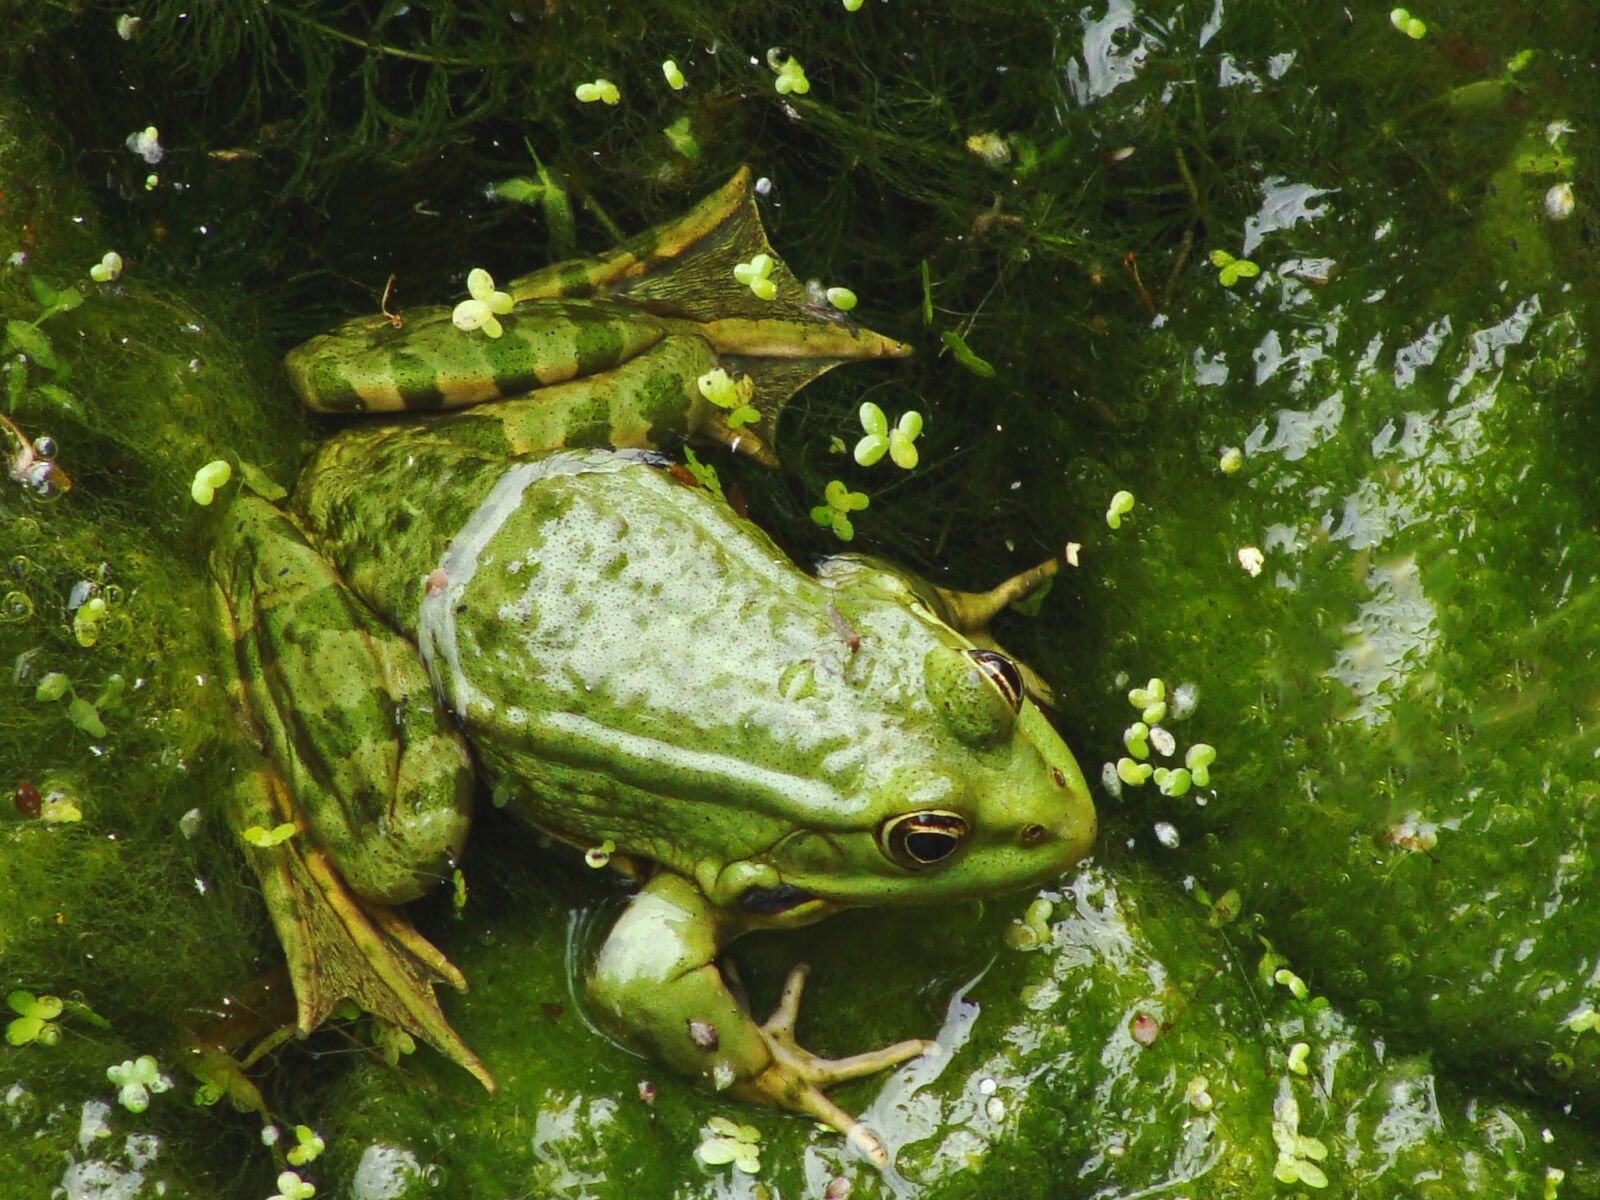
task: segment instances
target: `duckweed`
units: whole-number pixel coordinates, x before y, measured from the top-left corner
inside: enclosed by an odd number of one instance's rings
[[[754,393],[754,379],[746,374],[735,381],[723,367],[716,367],[697,378],[697,387],[703,397],[718,407],[728,411],[726,422],[730,430],[754,423],[760,419],[760,412],[749,403]]]
[[[456,328],[466,332],[480,330],[491,339],[499,339],[505,332],[497,317],[510,313],[514,306],[514,299],[510,294],[496,289],[493,278],[488,271],[480,267],[470,270],[467,280],[469,298],[457,304],[452,313],[452,321]]]
[[[829,527],[841,541],[851,541],[854,536],[854,529],[849,517],[849,513],[863,510],[869,506],[869,499],[864,493],[852,492],[842,481],[834,480],[828,483],[825,489],[825,503],[811,509],[811,518],[817,524]]]
[[[733,269],[735,279],[749,288],[758,299],[771,300],[775,298],[777,292],[776,283],[769,278],[774,266],[771,256],[760,252],[747,262],[738,263]]]
[[[1402,7],[1395,7],[1389,15],[1391,24],[1398,30],[1413,40],[1419,40],[1427,35],[1427,25],[1421,20],[1411,15],[1408,10]]]
[[[104,283],[114,281],[121,275],[124,263],[120,254],[113,250],[108,250],[99,262],[93,265],[88,272],[93,281]]]
[[[775,90],[780,96],[790,94],[803,95],[809,92],[810,84],[800,63],[794,57],[788,57],[773,67],[776,73]]]
[[[208,507],[213,501],[216,492],[226,485],[232,478],[233,470],[232,465],[226,460],[217,459],[207,463],[196,471],[191,484],[190,494],[195,504]]]
[[[1128,726],[1124,731],[1122,736],[1125,749],[1134,758],[1142,760],[1149,757],[1149,748],[1148,739],[1150,731],[1149,726],[1141,721]]]
[[[285,1157],[290,1166],[301,1166],[311,1162],[320,1156],[325,1148],[324,1139],[308,1126],[302,1124],[295,1127],[296,1144],[287,1151]]]
[[[54,1020],[62,1014],[63,1002],[59,997],[48,995],[38,996],[23,990],[15,990],[8,995],[7,1004],[17,1016],[7,1024],[6,1039],[11,1046],[21,1046],[36,1043],[42,1046],[54,1046],[60,1038],[60,1029]]]
[[[160,1072],[156,1059],[150,1055],[143,1055],[135,1059],[125,1061],[106,1069],[106,1078],[119,1088],[118,1101],[128,1111],[136,1114],[144,1112],[148,1108],[152,1094],[161,1094],[171,1089],[173,1082],[170,1077]]]
[[[1255,263],[1247,259],[1235,258],[1232,254],[1220,249],[1211,251],[1210,260],[1219,270],[1218,279],[1226,287],[1230,287],[1241,279],[1252,278],[1260,275],[1260,267]]]
[[[312,1200],[317,1190],[314,1184],[302,1179],[298,1173],[292,1170],[280,1173],[277,1180],[278,1191],[266,1200]]]
[[[826,288],[824,295],[828,303],[841,312],[847,312],[852,310],[858,305],[858,298],[853,290],[838,285]]]
[[[1131,492],[1124,490],[1118,490],[1112,497],[1108,505],[1105,516],[1106,523],[1111,529],[1116,530],[1121,528],[1123,518],[1131,512],[1135,506],[1135,498]]]
[[[760,1169],[760,1130],[752,1125],[740,1124],[721,1116],[710,1118],[702,1132],[706,1134],[694,1153],[696,1157],[708,1166],[732,1164],[744,1174],[756,1174]]]
[[[296,834],[297,830],[296,822],[282,822],[269,829],[260,825],[248,826],[240,835],[245,842],[258,848],[269,849],[280,845]]]
[[[860,406],[858,415],[865,434],[855,445],[853,456],[860,465],[869,466],[879,462],[887,451],[893,463],[909,471],[917,465],[918,453],[914,444],[923,427],[923,416],[914,410],[903,413],[892,430],[888,425],[887,419],[881,408],[870,400]]]
[[[609,106],[614,106],[620,103],[621,95],[617,86],[606,78],[598,78],[594,81],[582,83],[576,86],[574,95],[582,103],[603,103]]]

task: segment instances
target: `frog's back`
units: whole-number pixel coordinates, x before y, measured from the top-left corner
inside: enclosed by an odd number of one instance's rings
[[[767,536],[714,497],[631,452],[567,451],[506,461],[457,446],[369,431],[327,449],[296,500],[308,525],[348,582],[392,625],[416,641],[436,685],[472,739],[484,768],[529,809],[538,823],[582,845],[625,831],[630,850],[667,862],[696,841],[685,832],[686,812],[701,805],[709,822],[733,795],[740,798],[739,846],[718,844],[725,854],[758,849],[795,827],[858,820],[847,797],[874,759],[891,759],[922,696],[907,686],[932,640],[924,622],[898,606],[870,605],[826,588],[794,566]],[[374,508],[374,494],[395,498]],[[863,635],[877,649],[860,653]]]

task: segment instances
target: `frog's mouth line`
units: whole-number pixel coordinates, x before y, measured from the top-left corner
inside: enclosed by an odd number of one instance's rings
[[[816,899],[815,895],[795,886],[786,884],[775,887],[750,887],[740,894],[738,902],[740,908],[749,913],[770,916],[785,913]]]

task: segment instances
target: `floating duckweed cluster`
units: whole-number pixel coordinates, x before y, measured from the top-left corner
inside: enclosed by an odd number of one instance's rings
[[[598,77],[595,81],[578,84],[575,90],[575,97],[582,103],[602,103],[613,107],[621,102],[621,94],[619,88],[610,80]]]
[[[14,990],[7,997],[8,1007],[18,1015],[7,1024],[6,1039],[11,1046],[21,1046],[36,1043],[42,1046],[53,1046],[60,1039],[60,1027],[54,1021],[63,1012],[63,1002],[59,997],[50,995],[37,996],[24,990]]]
[[[312,1200],[317,1190],[314,1184],[301,1178],[297,1171],[287,1170],[279,1174],[277,1181],[277,1192],[267,1198],[267,1200]]]
[[[324,1139],[307,1125],[295,1125],[296,1144],[287,1151],[285,1157],[290,1165],[296,1167],[306,1165],[319,1157],[326,1147]]]
[[[1006,942],[1011,948],[1024,951],[1035,950],[1049,944],[1051,936],[1048,921],[1054,909],[1054,901],[1042,896],[1031,901],[1023,916],[1011,924],[1006,930]]]
[[[1567,1028],[1576,1033],[1581,1033],[1592,1030],[1600,1030],[1600,1013],[1591,1006],[1585,1005],[1580,1011],[1572,1016],[1567,1022]]]
[[[774,86],[778,95],[804,95],[810,91],[810,83],[801,64],[793,57],[784,58],[779,62],[776,51],[770,51],[767,58],[776,75]]]
[[[1308,1074],[1307,1060],[1310,1054],[1310,1045],[1302,1040],[1293,1044],[1289,1049],[1286,1060],[1287,1067],[1293,1073],[1303,1076]]]
[[[120,254],[113,250],[108,250],[99,262],[90,267],[88,274],[94,282],[107,283],[114,281],[120,277],[124,266],[124,262]]]
[[[298,828],[294,821],[280,823],[270,828],[259,825],[253,825],[244,829],[240,835],[244,841],[253,846],[263,849],[270,849],[282,844],[295,835]]]
[[[196,471],[190,487],[190,495],[194,503],[203,507],[211,505],[218,490],[232,480],[232,465],[226,460],[218,459],[207,463]]]
[[[1119,490],[1112,497],[1108,505],[1105,516],[1106,524],[1115,531],[1121,528],[1123,518],[1131,512],[1135,506],[1135,499],[1132,493],[1126,490]]]
[[[923,416],[914,410],[902,414],[892,428],[888,424],[887,417],[879,406],[869,400],[860,405],[859,416],[865,435],[856,444],[852,455],[861,466],[871,466],[881,460],[886,452],[895,464],[905,470],[910,470],[917,466],[919,456],[914,443],[923,429]]]
[[[469,298],[457,304],[452,313],[452,321],[455,327],[465,332],[480,330],[490,339],[497,339],[503,335],[503,327],[497,317],[511,313],[515,300],[507,293],[497,290],[492,276],[484,268],[474,268],[468,274],[467,283]]]
[[[150,1055],[142,1055],[135,1059],[127,1060],[106,1069],[106,1078],[119,1089],[118,1102],[128,1111],[135,1114],[142,1113],[148,1108],[152,1094],[162,1094],[174,1086],[171,1077],[161,1072],[155,1058]]]
[[[1115,761],[1104,763],[1101,774],[1102,786],[1115,798],[1121,798],[1123,786],[1138,787],[1152,781],[1163,796],[1175,798],[1187,795],[1193,787],[1210,788],[1210,768],[1216,757],[1216,749],[1205,743],[1193,743],[1185,752],[1182,767],[1170,767],[1149,762],[1152,751],[1163,758],[1172,758],[1179,748],[1175,734],[1159,723],[1170,715],[1166,683],[1159,678],[1151,678],[1146,684],[1129,689],[1126,700],[1139,711],[1140,719],[1123,729],[1122,740],[1126,754]],[[1171,711],[1174,720],[1187,719],[1197,703],[1198,691],[1191,683],[1174,690]],[[1173,849],[1180,843],[1178,829],[1165,820],[1154,827],[1158,842]],[[1198,797],[1197,802],[1204,806],[1206,798]]]
[[[852,541],[855,530],[848,514],[866,509],[869,505],[869,497],[864,493],[851,491],[843,481],[833,480],[826,485],[824,492],[824,503],[811,509],[811,518],[816,524],[831,528],[835,535],[842,541]]]
[[[697,388],[705,399],[727,412],[726,423],[731,430],[757,422],[762,414],[749,403],[754,393],[754,379],[748,375],[741,376],[735,381],[723,367],[716,367],[697,378]]]
[[[757,1127],[732,1121],[721,1116],[709,1118],[703,1130],[704,1137],[695,1151],[695,1156],[709,1167],[731,1164],[744,1174],[756,1174],[760,1169],[760,1152],[761,1132]]]
[[[769,278],[775,263],[769,254],[758,253],[748,261],[736,264],[733,269],[733,276],[740,283],[748,287],[756,298],[769,301],[775,298],[777,293],[776,283]]]
[[[1292,971],[1286,968],[1280,967],[1273,972],[1272,976],[1273,982],[1288,989],[1296,999],[1305,1000],[1309,998],[1309,989],[1302,979]]]
[[[1211,263],[1218,268],[1219,282],[1225,287],[1231,287],[1241,279],[1252,278],[1260,274],[1260,266],[1247,259],[1237,258],[1223,249],[1214,249],[1209,256]]]
[[[1280,1182],[1290,1184],[1301,1183],[1316,1190],[1328,1187],[1328,1176],[1319,1164],[1327,1159],[1327,1147],[1320,1139],[1299,1134],[1282,1122],[1275,1121],[1271,1131],[1280,1152],[1272,1175]]]
[[[1395,7],[1389,14],[1391,24],[1398,30],[1413,40],[1420,40],[1427,35],[1427,26],[1425,22],[1415,17],[1406,9],[1402,7]]]

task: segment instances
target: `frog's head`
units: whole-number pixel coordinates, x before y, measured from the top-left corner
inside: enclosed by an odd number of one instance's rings
[[[900,753],[882,756],[867,772],[846,821],[790,832],[773,850],[770,860],[790,892],[809,894],[844,905],[948,902],[1039,886],[1061,875],[1090,850],[1097,817],[1082,774],[1072,755],[1038,707],[1025,694],[1017,665],[999,652],[941,639],[923,657],[922,726],[905,730]]]

